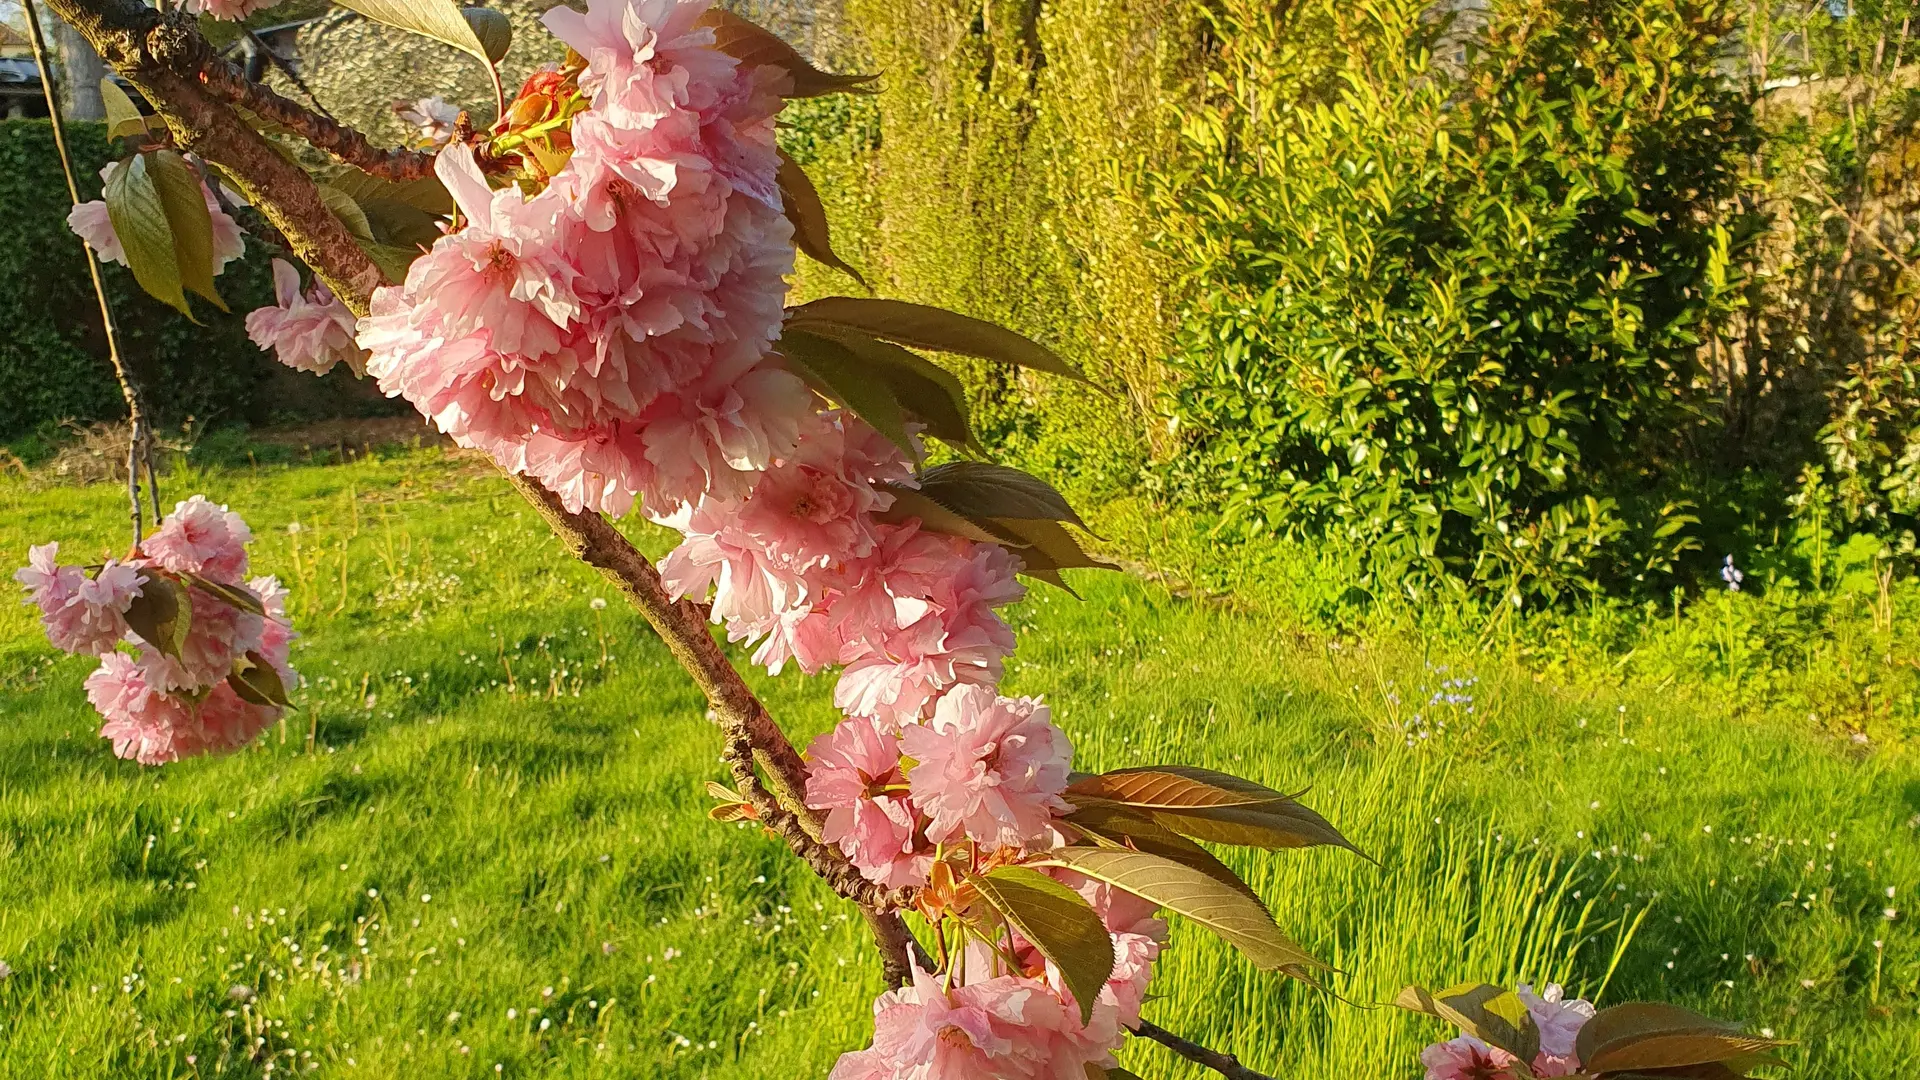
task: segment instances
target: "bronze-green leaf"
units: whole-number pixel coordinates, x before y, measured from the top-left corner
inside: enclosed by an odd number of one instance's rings
[[[1398,1007],[1440,1018],[1458,1027],[1465,1033],[1512,1054],[1522,1062],[1531,1063],[1539,1051],[1539,1031],[1526,1005],[1514,992],[1493,984],[1459,984],[1434,993],[1418,986],[1404,987],[1393,1003]]]
[[[1066,796],[1075,808],[1063,823],[1103,846],[1126,847],[1167,858],[1226,883],[1265,906],[1256,893],[1234,871],[1205,849],[1132,808],[1108,800],[1070,793]]]
[[[137,134],[145,134],[148,130],[147,121],[131,98],[110,75],[101,79],[100,90],[105,110],[109,138],[119,138]]]
[[[961,460],[950,462],[924,470],[917,477],[920,488],[928,497],[971,519],[1002,518],[1064,521],[1085,527],[1078,515],[1050,484],[1021,470],[986,462]]]
[[[788,324],[804,327],[822,326],[856,331],[908,346],[996,360],[1076,379],[1083,377],[1054,352],[1024,336],[991,323],[935,307],[893,300],[829,296],[789,310]]]
[[[237,660],[226,682],[244,700],[256,705],[286,707],[290,705],[285,686],[277,670],[258,651],[249,651],[242,660]]]
[[[838,341],[789,328],[774,346],[788,361],[790,367],[820,393],[844,406],[911,456],[917,456],[917,449],[905,429],[905,418],[890,386],[867,369],[858,357]]]
[[[981,875],[967,877],[980,896],[1060,970],[1064,982],[1080,1007],[1083,1023],[1087,1022],[1099,993],[1111,976],[1114,963],[1113,943],[1100,917],[1078,893],[1058,881],[1025,867],[1005,866]]]
[[[1190,867],[1159,856],[1128,849],[1075,846],[1053,850],[1033,865],[1057,866],[1078,871],[1197,922],[1241,950],[1259,969],[1303,975],[1307,969],[1326,969],[1326,965],[1284,935],[1261,904],[1238,889]]]
[[[1069,786],[1067,794],[1086,794],[1133,806],[1149,808],[1175,808],[1260,805],[1289,801],[1286,794],[1231,775],[1201,768],[1176,766],[1150,766],[1122,769],[1088,777]]]
[[[203,297],[224,311],[228,309],[213,284],[213,242],[211,213],[207,206],[201,174],[181,154],[170,150],[157,150],[140,156],[148,158],[148,171],[166,214],[174,244],[180,279],[185,289]]]
[[[152,570],[147,570],[138,595],[134,598],[125,614],[126,621],[131,630],[155,649],[168,656],[179,658],[190,628],[192,607],[189,591],[185,586]]]
[[[895,484],[881,484],[882,488],[894,497],[890,508],[875,515],[881,523],[898,524],[910,519],[918,519],[923,529],[986,543],[1014,545],[1016,541],[953,512],[914,489]]]
[[[1272,849],[1327,845],[1341,847],[1367,858],[1371,858],[1350,842],[1322,816],[1303,804],[1289,800],[1284,802],[1256,805],[1159,809],[1151,811],[1155,819],[1176,831],[1196,839],[1225,844]]]
[[[486,48],[459,6],[452,0],[340,0],[341,5],[376,21],[436,40],[465,52],[491,67],[493,62]]]
[[[179,576],[189,585],[211,595],[229,606],[254,615],[265,616],[266,611],[258,595],[246,588],[214,581],[198,574],[183,573]]]
[[[493,64],[499,64],[509,51],[513,37],[512,24],[505,14],[491,8],[470,6],[462,8],[462,14],[480,44],[486,59]]]
[[[362,247],[375,243],[369,219],[353,197],[338,188],[323,184],[318,186],[318,192],[322,201]]]
[[[836,341],[859,358],[873,374],[888,383],[905,412],[925,424],[927,434],[977,452],[981,449],[971,429],[965,388],[954,375],[938,365],[898,345],[855,332],[816,326],[807,332]]]
[[[1740,1025],[1723,1021],[1677,1006],[1658,1003],[1627,1003],[1602,1010],[1580,1028],[1576,1041],[1575,1053],[1589,1073],[1644,1071],[1736,1061],[1785,1045],[1780,1041],[1745,1035]]]
[[[743,66],[772,66],[788,71],[793,88],[782,96],[795,99],[815,97],[844,92],[874,92],[870,85],[878,76],[833,74],[821,71],[810,64],[791,46],[769,31],[720,7],[710,7],[697,21],[695,25],[712,29],[715,37],[714,48],[738,60]]]
[[[797,249],[820,263],[846,273],[865,287],[869,287],[863,277],[832,250],[830,230],[824,207],[815,186],[803,170],[785,151],[781,151],[776,179],[781,193],[784,213],[794,227],[794,244]]]
[[[150,154],[136,154],[112,170],[104,187],[104,198],[115,235],[138,284],[148,293],[192,318],[183,289],[179,260],[167,212],[149,167]]]

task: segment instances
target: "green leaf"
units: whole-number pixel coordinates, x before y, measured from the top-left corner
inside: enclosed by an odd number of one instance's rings
[[[1458,985],[1435,993],[1418,986],[1408,986],[1401,991],[1393,1003],[1399,1007],[1443,1019],[1458,1027],[1465,1033],[1512,1054],[1522,1062],[1531,1063],[1539,1051],[1539,1031],[1524,1003],[1513,991],[1483,983]]]
[[[400,284],[404,282],[412,262],[422,254],[421,249],[375,243],[371,244],[362,243],[361,247],[391,284]]]
[[[105,109],[109,138],[119,138],[136,134],[144,134],[149,130],[147,121],[129,95],[110,76],[100,79],[100,90]]]
[[[791,77],[793,88],[783,96],[793,99],[807,98],[847,92],[875,92],[870,85],[878,76],[832,74],[815,69],[794,48],[766,29],[716,6],[708,9],[694,25],[713,29],[715,48],[739,61],[743,66],[771,66],[784,69]]]
[[[900,301],[868,298],[828,297],[788,310],[788,324],[805,328],[823,327],[855,331],[904,345],[1001,361],[1075,379],[1084,378],[1055,353],[1028,338],[994,324],[938,308]]]
[[[882,484],[882,488],[894,497],[889,509],[875,515],[877,520],[890,524],[899,524],[909,519],[919,519],[922,529],[957,536],[983,543],[1011,544],[1009,537],[987,529],[957,514],[913,489],[893,484]]]
[[[776,179],[781,193],[784,213],[793,226],[795,246],[803,253],[823,264],[846,273],[865,287],[871,288],[859,272],[838,257],[832,250],[829,225],[823,205],[815,187],[804,171],[785,151],[781,151]]]
[[[1265,906],[1256,893],[1233,870],[1204,848],[1133,809],[1104,799],[1069,795],[1069,801],[1075,806],[1064,823],[1101,846],[1124,847],[1159,856],[1189,867],[1225,883]]]
[[[170,578],[148,569],[140,589],[124,616],[133,633],[164,655],[179,658],[190,628],[192,605],[187,588]]]
[[[1190,867],[1159,856],[1126,849],[1075,846],[1054,850],[1032,865],[1065,867],[1109,884],[1199,923],[1242,951],[1260,970],[1281,971],[1303,977],[1307,970],[1328,968],[1282,933],[1262,905],[1238,889]]]
[[[990,525],[997,531],[1006,533],[1020,544],[1015,553],[1022,559],[1021,573],[1049,582],[1078,598],[1078,593],[1066,584],[1058,571],[1070,568],[1118,569],[1117,565],[1096,559],[1087,554],[1068,530],[1058,522],[1042,519],[1022,519],[990,518]]]
[[[290,707],[290,701],[278,671],[258,651],[249,651],[242,660],[237,661],[227,680],[228,685],[244,700],[256,705]]]
[[[366,214],[352,197],[339,189],[323,183],[317,187],[322,201],[363,247],[375,243],[370,223]]]
[[[180,266],[166,209],[150,172],[147,154],[136,154],[112,171],[105,185],[104,197],[113,229],[138,284],[151,295],[193,318],[183,290]]]
[[[858,357],[872,375],[886,382],[905,411],[925,425],[927,434],[976,452],[981,449],[971,429],[965,388],[954,375],[938,365],[895,344],[854,332],[821,327],[805,331],[833,340]]]
[[[789,328],[774,346],[788,361],[790,366],[818,392],[844,406],[912,457],[918,457],[918,449],[905,430],[905,419],[899,403],[887,382],[866,369],[859,358],[838,341]]]
[[[483,7],[463,7],[462,14],[478,41],[488,62],[496,65],[502,61],[511,47],[513,36],[512,24],[506,15],[496,10]]]
[[[194,573],[183,573],[179,576],[189,585],[206,593],[234,608],[254,615],[265,616],[266,612],[258,596],[249,589],[214,581]]]
[[[1780,1041],[1745,1035],[1740,1025],[1712,1018],[1678,1006],[1656,1003],[1627,1003],[1602,1010],[1580,1028],[1574,1051],[1588,1072],[1599,1073],[1668,1069],[1714,1063],[1737,1062],[1787,1044]]]
[[[1113,943],[1099,915],[1077,892],[1058,881],[1025,867],[1006,866],[967,879],[978,892],[1012,927],[1040,950],[1061,972],[1064,983],[1080,1007],[1083,1024],[1089,1021],[1094,1003],[1113,972],[1114,960]]]
[[[491,67],[494,62],[461,8],[451,0],[340,0],[341,5],[376,21],[436,40],[465,52]]]
[[[181,154],[170,150],[157,150],[140,156],[148,158],[148,171],[169,223],[180,280],[185,289],[205,298],[223,311],[229,310],[213,284],[213,245],[211,211],[207,208],[201,175]]]
[[[924,470],[917,477],[922,493],[969,519],[997,518],[1064,521],[1085,527],[1080,517],[1051,485],[1019,469],[978,461],[954,461]]]

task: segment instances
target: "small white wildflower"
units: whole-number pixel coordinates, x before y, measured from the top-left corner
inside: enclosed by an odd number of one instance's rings
[[[604,610],[607,606],[607,601],[603,598],[599,597],[595,597],[590,600],[590,608],[597,611]]]

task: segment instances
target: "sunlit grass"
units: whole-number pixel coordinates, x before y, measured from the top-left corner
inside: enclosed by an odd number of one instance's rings
[[[837,1053],[862,1043],[879,971],[857,919],[769,839],[706,819],[702,781],[724,775],[701,701],[659,644],[592,573],[568,562],[532,514],[489,472],[422,451],[379,463],[173,476],[170,495],[206,490],[255,524],[254,565],[293,584],[302,709],[244,754],[147,771],[111,758],[79,690],[87,662],[54,656],[26,609],[0,605],[0,961],[0,1077],[822,1076]],[[1436,639],[1329,646],[1267,613],[1181,601],[1138,579],[1092,574],[1077,578],[1085,603],[1040,586],[1014,616],[1024,642],[1008,687],[1048,697],[1087,769],[1171,760],[1218,767],[1306,795],[1379,863],[1336,851],[1229,853],[1292,935],[1342,970],[1328,994],[1258,974],[1213,940],[1181,927],[1162,962],[1147,1015],[1285,1077],[1417,1076],[1416,1051],[1438,1028],[1374,1005],[1406,982],[1558,980],[1608,1001],[1657,996],[1774,1029],[1803,1077],[1891,1078],[1920,1072],[1920,945],[1903,910],[1920,886],[1920,783],[1899,747],[1867,753],[1827,741],[1791,718],[1735,719],[1702,704],[1569,691]],[[113,487],[35,491],[0,486],[0,552],[17,564],[29,543],[56,537],[87,553],[125,547],[123,508]],[[833,722],[828,679],[755,679],[798,742]],[[1127,1063],[1148,1078],[1198,1076],[1156,1046],[1137,1047]]]

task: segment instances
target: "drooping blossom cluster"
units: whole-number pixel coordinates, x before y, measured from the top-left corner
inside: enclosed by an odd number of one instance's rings
[[[92,248],[100,262],[127,265],[126,254],[113,227],[105,200],[93,200],[74,205],[68,216],[68,227]],[[244,256],[244,232],[232,216],[225,210],[203,178],[200,185],[211,220],[212,252],[212,273],[217,277],[228,263]],[[122,163],[114,160],[99,170],[103,186],[109,182]]]
[[[119,756],[150,765],[243,747],[281,715],[281,708],[244,697],[228,678],[264,661],[284,688],[294,686],[296,677],[288,658],[293,635],[285,613],[286,592],[272,576],[247,578],[250,531],[240,516],[197,495],[179,505],[128,560],[109,559],[96,568],[60,564],[57,542],[30,548],[28,565],[13,575],[39,609],[48,639],[63,651],[101,658],[101,666],[85,681],[89,700],[105,719],[101,732]],[[176,650],[165,650],[139,636],[127,619],[142,594],[163,573],[187,589],[187,632]],[[246,611],[219,593],[221,587],[251,595],[264,613]]]
[[[300,371],[323,374],[342,361],[357,369],[364,355],[354,340],[356,318],[318,277],[307,290],[301,290],[298,270],[292,264],[277,258],[272,261],[276,303],[248,313],[245,322],[250,339],[263,350],[272,351],[283,364]]]
[[[358,336],[383,391],[406,398],[458,443],[486,451],[506,468],[538,477],[572,508],[625,513],[637,498],[661,512],[711,494],[744,495],[758,474],[795,449],[812,406],[806,385],[770,357],[795,252],[778,193],[774,123],[785,73],[767,66],[745,66],[714,48],[712,31],[695,26],[704,2],[602,0],[582,12],[559,6],[543,17],[551,31],[587,61],[577,85],[588,106],[571,118],[570,157],[535,194],[491,189],[469,147],[453,145],[439,155],[435,169],[459,207],[460,223],[413,263],[404,285],[378,290]],[[538,73],[528,92],[548,94],[552,73]]]
[[[1515,992],[1527,1008],[1539,1032],[1540,1050],[1529,1065],[1533,1077],[1569,1077],[1581,1072],[1574,1046],[1580,1029],[1596,1013],[1593,1004],[1581,999],[1566,999],[1561,985],[1550,984],[1538,995],[1529,984],[1522,984]],[[1471,1036],[1462,1035],[1454,1039],[1428,1046],[1420,1056],[1426,1068],[1426,1080],[1516,1080],[1513,1066],[1517,1059],[1506,1051]]]

